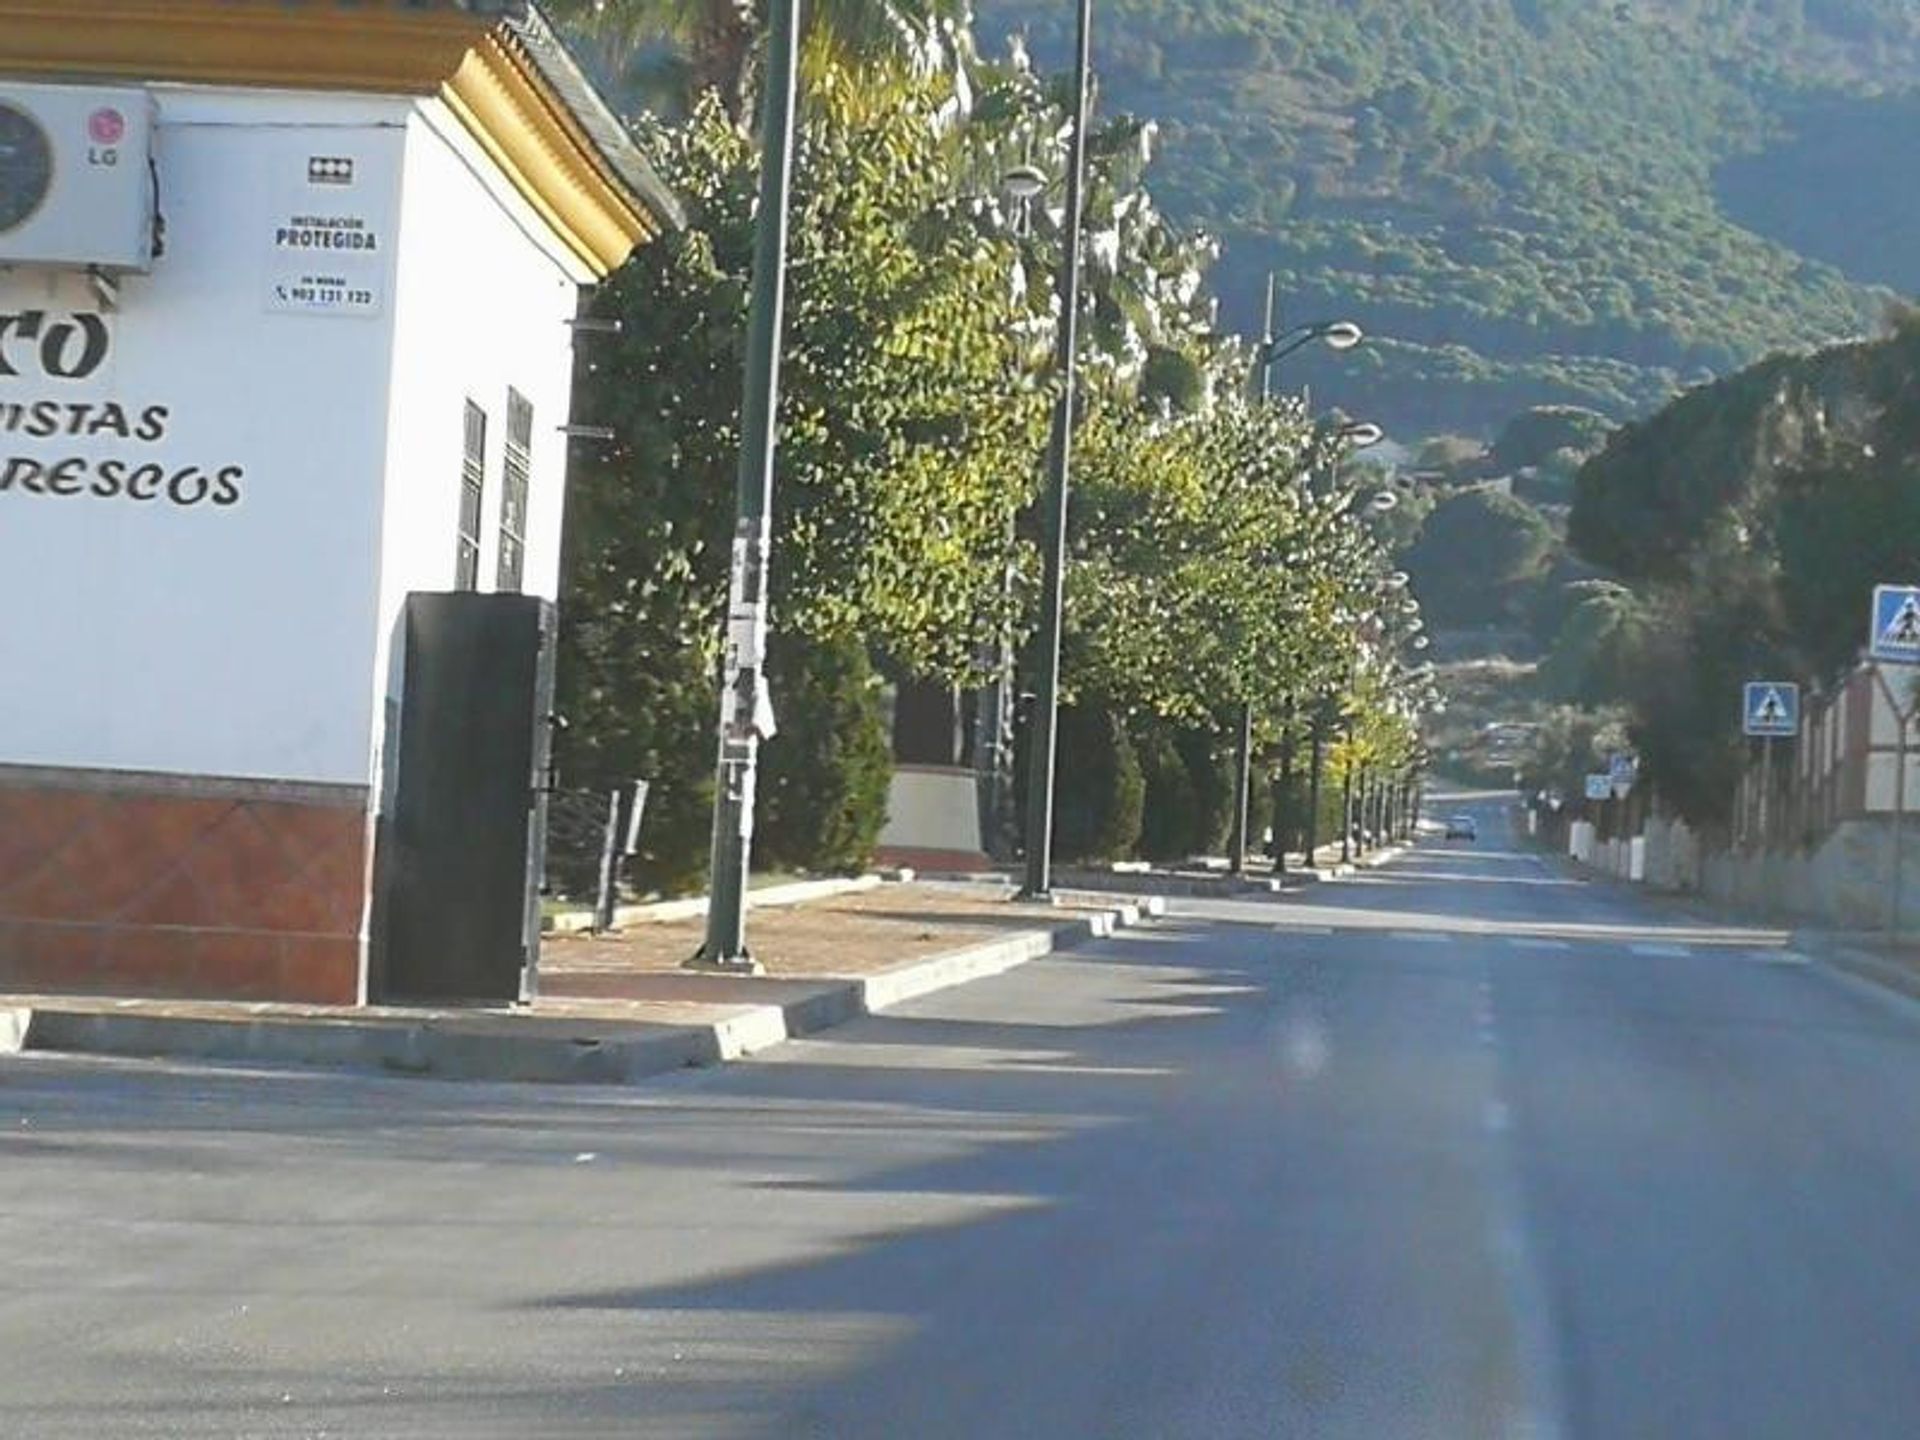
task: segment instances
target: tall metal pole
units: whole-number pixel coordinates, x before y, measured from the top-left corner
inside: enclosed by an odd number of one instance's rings
[[[1892,873],[1889,889],[1889,910],[1888,929],[1890,937],[1897,941],[1901,932],[1903,886],[1904,882],[1904,836],[1907,788],[1909,712],[1895,702],[1894,709],[1898,733],[1896,753],[1897,774],[1893,831],[1891,839]]]
[[[1090,100],[1092,0],[1079,0],[1077,54],[1074,83],[1075,111],[1068,183],[1064,266],[1059,286],[1062,309],[1055,366],[1060,388],[1055,411],[1049,459],[1049,487],[1045,505],[1043,609],[1037,641],[1037,699],[1031,718],[1028,813],[1024,894],[1042,898],[1050,893],[1054,790],[1071,447],[1074,426],[1084,191]]]
[[[1276,876],[1285,876],[1287,869],[1287,851],[1292,819],[1291,789],[1294,778],[1294,747],[1297,740],[1295,702],[1289,699],[1283,721],[1279,781],[1274,793],[1273,813],[1274,843],[1274,867]]]
[[[761,164],[737,489],[737,525],[732,551],[721,697],[715,807],[711,854],[711,893],[705,942],[692,964],[748,971],[756,969],[745,940],[745,898],[753,827],[758,745],[771,730],[771,706],[765,691],[768,572],[787,253],[797,70],[797,0],[771,0]]]
[[[1324,762],[1324,716],[1316,712],[1312,725],[1308,810],[1305,837],[1307,869],[1317,868],[1317,851],[1319,847],[1319,830]]]
[[[1763,738],[1760,792],[1759,840],[1763,854],[1770,854],[1773,847],[1773,826],[1772,801],[1774,761],[1774,736],[1768,735]]]
[[[1237,876],[1244,873],[1247,860],[1252,759],[1253,705],[1243,700],[1240,707],[1230,848],[1230,871]],[[1275,277],[1270,271],[1266,284],[1264,325],[1257,364],[1259,397],[1263,404],[1271,398],[1271,363],[1269,355],[1275,336]]]
[[[1248,844],[1253,716],[1253,705],[1243,701],[1239,708],[1236,743],[1236,757],[1230,845],[1230,873],[1241,876],[1245,870]]]
[[[1873,665],[1874,680],[1893,714],[1897,726],[1895,803],[1890,841],[1891,857],[1886,928],[1890,938],[1897,941],[1900,933],[1904,871],[1904,827],[1906,807],[1908,756],[1908,727],[1915,713],[1900,704],[1880,665]],[[1870,755],[1875,724],[1870,723],[1868,729]]]
[[[1343,768],[1342,803],[1341,863],[1349,863],[1353,857],[1351,845],[1353,828],[1352,819],[1353,778],[1351,754],[1352,728],[1350,722],[1344,731],[1348,752]]]
[[[1889,887],[1890,897],[1888,930],[1891,938],[1897,941],[1901,931],[1901,916],[1904,873],[1904,835],[1907,787],[1908,749],[1908,713],[1896,706],[1896,718],[1899,729],[1897,752],[1898,771],[1892,840],[1892,879]]]

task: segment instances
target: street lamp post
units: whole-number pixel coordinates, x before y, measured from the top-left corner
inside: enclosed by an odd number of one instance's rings
[[[1342,808],[1341,863],[1348,863],[1353,859],[1351,847],[1353,825],[1352,820],[1353,780],[1352,757],[1353,725],[1350,717],[1346,725],[1344,735],[1347,748],[1346,762],[1343,766],[1342,785]]]
[[[1031,718],[1024,894],[1031,898],[1046,897],[1051,889],[1051,851],[1070,469],[1074,422],[1084,195],[1090,100],[1092,0],[1079,0],[1074,96],[1074,121],[1069,165],[1064,263],[1060,282],[1061,310],[1056,367],[1060,391],[1056,404],[1049,458],[1049,484],[1044,514],[1045,535],[1042,615],[1037,641],[1037,697]]]
[[[745,897],[753,827],[758,745],[772,730],[772,710],[766,691],[767,593],[788,234],[797,69],[797,0],[772,0],[762,150],[737,488],[737,524],[732,550],[722,684],[711,866],[711,890],[705,941],[691,965],[749,972],[758,970],[745,939]]]
[[[1308,811],[1305,841],[1307,866],[1311,870],[1317,863],[1317,853],[1319,846],[1319,822],[1322,800],[1325,737],[1324,728],[1324,705],[1317,706],[1312,725]]]
[[[1007,558],[1001,573],[1001,597],[1008,606],[993,642],[993,680],[980,695],[975,724],[976,765],[981,778],[979,806],[983,847],[995,861],[1010,862],[1020,851],[1020,818],[1014,792],[1018,670],[1011,602],[1017,586],[1018,567],[1014,555],[1017,536],[1017,519],[1010,514],[1006,521]],[[1012,232],[1023,241],[1030,236],[1033,204],[1046,192],[1047,173],[1029,162],[1012,165],[1001,178],[1002,196],[1012,212]]]
[[[1268,274],[1262,338],[1256,354],[1255,369],[1258,396],[1263,404],[1271,399],[1273,372],[1279,361],[1313,343],[1324,343],[1331,349],[1342,351],[1354,348],[1364,340],[1364,332],[1355,322],[1340,320],[1314,321],[1276,335],[1276,296],[1274,275]],[[1241,875],[1245,872],[1249,842],[1249,808],[1252,766],[1253,702],[1242,701],[1239,713],[1229,860],[1231,874]],[[1277,804],[1274,816],[1276,871],[1285,873],[1283,817]],[[1372,437],[1359,443],[1372,444],[1382,437],[1378,427],[1347,427],[1354,432],[1369,431]]]
[[[1272,805],[1274,840],[1273,854],[1275,874],[1283,877],[1287,871],[1286,858],[1292,807],[1291,800],[1294,771],[1294,755],[1297,706],[1293,698],[1289,696],[1282,722],[1280,770]]]

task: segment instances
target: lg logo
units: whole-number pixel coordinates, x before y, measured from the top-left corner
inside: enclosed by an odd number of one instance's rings
[[[21,376],[23,367],[54,379],[81,380],[95,375],[108,356],[111,340],[106,320],[99,313],[77,312],[59,317],[38,309],[0,315],[0,380]]]
[[[88,132],[90,143],[88,154],[89,165],[99,168],[117,167],[120,160],[119,146],[125,139],[128,127],[125,116],[117,108],[103,107],[90,114],[88,121]]]

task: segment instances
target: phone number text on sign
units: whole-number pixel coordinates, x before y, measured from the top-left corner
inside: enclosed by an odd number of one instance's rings
[[[368,315],[377,314],[380,308],[377,292],[368,285],[336,275],[317,275],[295,272],[277,276],[270,284],[268,307],[275,312]]]

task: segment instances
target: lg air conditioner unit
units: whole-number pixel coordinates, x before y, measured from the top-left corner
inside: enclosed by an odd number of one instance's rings
[[[29,265],[117,272],[148,270],[154,253],[156,197],[151,152],[155,113],[151,94],[140,89],[28,84],[0,80],[0,265]]]

